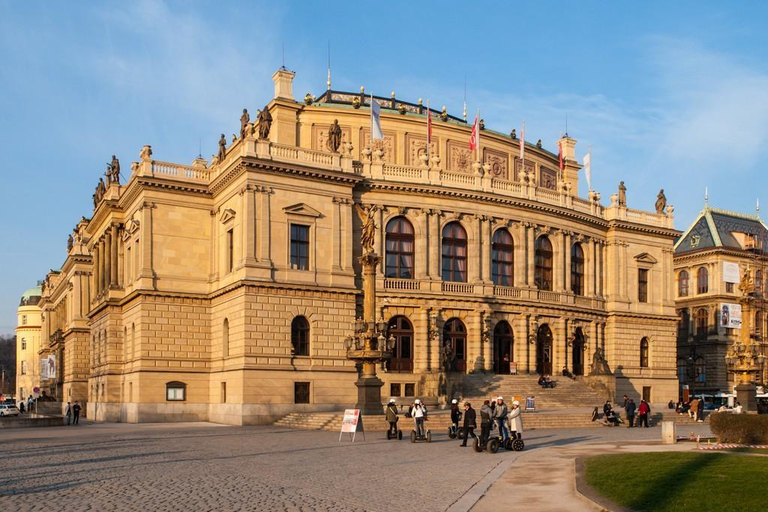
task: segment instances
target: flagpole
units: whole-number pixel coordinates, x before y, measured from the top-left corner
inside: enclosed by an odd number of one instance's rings
[[[476,116],[477,124],[477,136],[476,153],[477,153],[476,157],[476,161],[480,162],[480,126],[479,121],[480,123],[479,113],[480,109],[478,107]]]
[[[427,142],[426,146],[427,160],[427,165],[430,166],[431,152],[431,118],[430,105],[430,101],[428,98],[427,103]]]

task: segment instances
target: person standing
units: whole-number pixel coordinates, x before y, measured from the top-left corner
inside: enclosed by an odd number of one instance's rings
[[[623,407],[626,411],[627,406],[629,402],[628,396],[626,394],[624,395],[623,396]]]
[[[481,420],[481,431],[480,438],[479,442],[481,446],[485,446],[490,436],[490,432],[493,421],[492,417],[493,415],[493,411],[490,406],[490,400],[485,400],[480,410]]]
[[[31,396],[30,394],[27,400],[27,408],[29,413],[32,413],[34,401],[32,394]]]
[[[79,423],[79,419],[81,408],[79,401],[75,401],[75,402],[72,408],[73,415],[73,419],[72,424],[74,425],[78,425]]]
[[[625,407],[625,410],[628,421],[628,428],[633,428],[634,424],[635,416],[637,408],[635,403],[633,399],[629,399],[629,400]]]
[[[72,424],[71,423],[72,410],[71,403],[67,402],[65,413],[67,424],[68,425]]]
[[[502,443],[506,441],[509,436],[506,425],[508,410],[506,404],[504,404],[502,395],[496,399],[497,404],[495,408],[493,416],[497,423],[499,430],[500,435],[502,439]]]
[[[451,407],[450,412],[452,427],[454,429],[454,433],[458,433],[459,423],[461,419],[462,413],[460,410],[457,399],[452,399]]]
[[[648,417],[650,413],[650,407],[646,400],[642,399],[639,405],[638,410],[638,427],[642,427],[647,428],[649,427],[648,422]]]
[[[389,402],[386,411],[386,420],[389,424],[389,430],[392,436],[397,436],[397,427],[398,417],[396,401],[393,397]]]
[[[690,404],[688,412],[690,418],[693,418],[695,422],[697,419],[699,400],[698,398],[694,397]]]
[[[703,422],[704,410],[704,399],[700,397],[699,402],[697,408],[697,415],[696,413],[697,418],[696,421],[699,422]]]
[[[471,406],[470,402],[465,402],[464,406],[465,406],[464,418],[463,427],[463,443],[459,446],[466,447],[467,445],[468,436],[472,436],[473,440],[478,437],[474,434],[474,430],[476,427],[476,412]]]
[[[520,407],[520,402],[515,399],[512,403],[512,407],[508,414],[510,429],[512,434],[515,439],[521,439],[523,431],[522,413],[522,409]]]

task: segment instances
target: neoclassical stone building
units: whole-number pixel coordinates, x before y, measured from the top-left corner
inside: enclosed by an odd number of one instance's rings
[[[41,310],[39,304],[41,297],[41,288],[38,286],[23,292],[17,312],[16,343],[16,396],[17,402],[22,400],[33,394],[34,387],[41,387],[41,370],[38,353],[41,347]]]
[[[139,421],[203,419],[233,424],[266,423],[296,410],[335,410],[355,403],[355,366],[345,358],[344,338],[354,331],[355,318],[360,315],[360,222],[353,205],[374,209],[378,227],[374,249],[383,257],[378,273],[378,314],[396,340],[395,357],[382,373],[384,395],[438,398],[446,372],[455,380],[469,373],[558,373],[565,366],[578,375],[588,375],[595,350],[602,349],[616,377],[616,391],[666,402],[677,395],[672,253],[676,236],[671,211],[653,213],[631,209],[615,194],[606,207],[594,191],[581,198],[574,139],[560,139],[564,160],[535,144],[526,143],[525,161],[519,159],[519,139],[484,129],[481,152],[468,149],[470,125],[443,112],[433,112],[433,136],[427,157],[426,107],[394,98],[373,98],[381,105],[384,140],[370,140],[370,95],[332,91],[297,102],[292,93],[293,73],[282,69],[274,74],[275,95],[254,123],[244,116],[239,137],[210,162],[198,158],[191,166],[156,160],[146,145],[124,184],[108,183],[94,195],[94,214],[77,225],[63,270],[49,276],[42,303],[51,343],[63,349],[63,396],[88,402],[88,416],[111,421]]]
[[[768,240],[768,228],[759,216],[720,210],[706,206],[675,245],[674,263],[676,288],[676,303],[679,320],[678,329],[678,378],[681,384],[688,385],[692,393],[733,392],[733,375],[727,372],[726,357],[729,348],[739,336],[739,329],[721,326],[721,304],[738,304],[741,294],[738,283],[726,282],[724,275],[724,264],[737,264],[739,277],[748,271],[752,277],[759,296],[751,323],[751,336],[761,345],[763,354],[768,353],[766,338],[766,292],[768,284],[768,257],[764,251]],[[768,383],[768,368],[764,367],[758,379],[758,384]]]

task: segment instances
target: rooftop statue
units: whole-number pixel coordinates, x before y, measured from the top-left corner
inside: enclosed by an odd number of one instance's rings
[[[271,127],[272,117],[266,105],[263,110],[259,114],[258,119],[259,139],[268,139]]]
[[[618,201],[618,205],[626,207],[627,206],[626,197],[626,186],[625,186],[623,181],[621,181],[619,187]]]
[[[334,153],[337,153],[341,144],[342,136],[342,131],[336,118],[333,123],[329,128],[327,145],[329,150]]]
[[[226,155],[226,138],[224,134],[222,132],[219,142],[219,148],[217,158],[218,156],[219,161],[223,161]]]
[[[243,109],[243,113],[240,119],[241,125],[240,136],[241,138],[245,138],[247,126],[250,121],[250,117],[248,113],[247,109]]]
[[[72,251],[74,243],[74,240],[72,235],[71,233],[68,237],[67,244],[67,251],[70,252]]]
[[[515,140],[517,139],[516,130],[517,129],[512,129],[511,133],[510,134],[511,139]]]
[[[140,158],[143,160],[147,160],[151,158],[152,154],[152,152],[151,145],[144,145],[142,149],[140,154]]]
[[[656,214],[660,214],[664,213],[665,207],[666,209],[667,201],[663,190],[662,188],[657,196],[657,199],[655,204]]]
[[[120,164],[118,160],[115,155],[112,155],[111,163],[107,165],[107,179],[108,183],[115,183],[119,184],[120,178]]]

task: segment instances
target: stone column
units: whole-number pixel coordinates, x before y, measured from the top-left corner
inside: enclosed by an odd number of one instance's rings
[[[561,292],[565,291],[564,270],[564,258],[566,251],[566,236],[564,231],[562,229],[557,233],[558,243],[554,245],[553,266],[554,280],[553,287],[554,291]]]
[[[494,340],[493,341],[492,330],[483,345],[483,353],[484,365],[483,369],[488,372],[493,371],[493,354],[492,352]],[[493,313],[491,310],[485,310],[483,316],[483,321],[481,324],[485,329],[486,323],[490,324],[490,318]],[[513,329],[513,346],[515,342],[514,333],[514,326]]]
[[[601,297],[605,297],[605,283],[606,265],[605,261],[606,249],[606,245],[601,241],[596,244],[597,255],[596,282],[597,293]]]
[[[243,214],[241,222],[243,237],[243,242],[244,266],[250,266],[256,263],[256,245],[255,241],[256,237],[255,200],[255,193],[253,185],[246,185],[242,191],[242,198],[243,206],[241,210]]]
[[[374,242],[374,250],[380,257],[378,263],[379,266],[378,271],[382,277],[385,275],[385,237],[386,235],[383,223],[384,214],[383,213],[383,208],[372,204],[372,207],[376,207],[375,220],[377,227]]]
[[[467,319],[469,324],[467,334],[465,359],[466,365],[466,373],[468,373],[482,369],[482,346],[483,342],[482,337],[482,311],[475,309]]]
[[[341,198],[334,197],[332,201],[334,205],[332,215],[332,269],[335,270],[341,270],[342,266],[342,240],[343,236],[342,227],[342,204],[344,200]]]
[[[100,293],[106,290],[108,286],[109,279],[108,270],[108,262],[110,258],[109,249],[109,245],[105,234],[100,241],[101,266],[100,271],[101,280],[100,287]]]
[[[493,220],[490,217],[484,216],[481,219],[480,224],[482,228],[483,238],[483,244],[481,254],[481,278],[484,283],[492,284],[491,265]]]
[[[585,289],[584,294],[588,297],[593,297],[596,295],[595,290],[595,243],[593,239],[588,239],[584,245],[586,247],[585,256],[586,261],[585,264]]]
[[[421,373],[429,370],[429,324],[427,308],[420,308],[417,312],[417,317],[414,321],[413,355],[414,361],[414,373]]]
[[[261,222],[261,227],[259,237],[259,260],[271,267],[272,266],[271,253],[271,218],[270,201],[271,189],[265,186],[261,191],[261,208],[260,212]]]
[[[572,252],[571,248],[572,240],[572,236],[570,232],[564,232],[564,245],[563,249],[564,251],[565,261],[564,265],[565,291],[570,293],[572,289],[571,262],[572,264]]]
[[[415,259],[414,263],[415,267],[415,277],[422,280],[430,275],[429,267],[428,267],[431,256],[428,251],[428,244],[431,234],[429,227],[429,223],[430,215],[427,210],[421,210],[418,215],[417,221],[419,225],[420,229],[416,230],[417,234],[420,230],[420,234],[415,237]]]
[[[526,249],[527,253],[526,257],[527,277],[526,284],[530,287],[535,287],[535,232],[534,234],[535,226],[529,223],[526,227],[527,248]]]
[[[442,330],[439,326],[439,322],[440,308],[429,308],[428,312],[429,322],[429,330],[433,331],[437,334],[433,337],[429,334],[429,367],[431,371],[440,371],[440,348],[442,336]]]
[[[153,221],[152,210],[155,206],[151,203],[146,202],[142,205],[141,212],[141,220],[140,224],[141,228],[140,240],[141,256],[141,263],[140,278],[147,279],[154,279],[154,273],[152,264],[153,244],[152,238],[153,230]],[[153,287],[155,283],[142,283],[146,286]]]
[[[98,243],[95,243],[91,250],[92,258],[92,264],[90,280],[90,295],[93,300],[98,295],[99,271],[99,250]]]
[[[429,274],[432,279],[436,280],[440,280],[440,239],[441,235],[440,230],[440,216],[441,212],[438,210],[433,210],[430,212],[429,233],[429,238],[428,242],[429,248]]]
[[[468,241],[467,278],[467,283],[478,283],[480,280],[480,267],[482,264],[482,226],[479,216],[474,216],[469,218],[476,220],[475,225],[467,232],[473,234]]]
[[[111,244],[110,275],[110,288],[118,288],[118,226],[112,223],[110,236],[109,236]]]
[[[527,233],[523,223],[515,223],[516,231],[519,235],[515,240],[513,269],[514,275],[514,280],[513,285],[516,287],[524,286],[527,282],[526,248],[527,238],[526,240]]]

